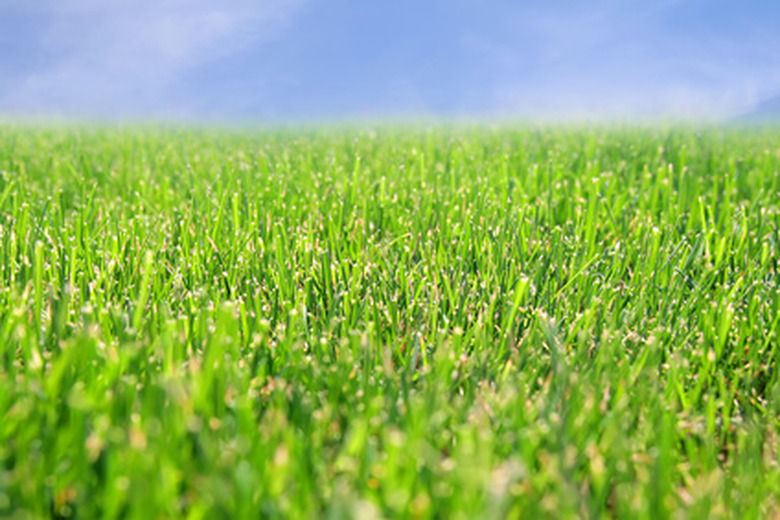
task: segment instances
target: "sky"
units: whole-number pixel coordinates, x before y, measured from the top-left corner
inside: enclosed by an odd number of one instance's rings
[[[140,118],[274,121],[377,117],[467,117],[584,119],[611,118],[730,118],[780,93],[780,2],[769,0],[595,0],[589,1],[421,0],[0,0],[0,115],[93,118]]]

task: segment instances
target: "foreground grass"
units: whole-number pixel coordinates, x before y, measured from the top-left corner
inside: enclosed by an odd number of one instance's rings
[[[780,495],[780,387],[777,374],[779,311],[780,132],[741,134],[710,130],[461,130],[228,134],[150,130],[50,130],[3,127],[0,138],[0,515],[82,517],[432,516],[470,518],[484,516],[756,517],[777,514]]]

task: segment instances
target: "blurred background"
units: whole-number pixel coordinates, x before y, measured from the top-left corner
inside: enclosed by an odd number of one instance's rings
[[[780,2],[752,0],[592,1],[411,0],[377,1],[337,0],[244,0],[217,2],[202,0],[0,0],[0,115],[6,117],[123,118],[187,120],[292,121],[423,117],[578,120],[673,119],[731,120],[736,117],[768,117],[780,110]]]

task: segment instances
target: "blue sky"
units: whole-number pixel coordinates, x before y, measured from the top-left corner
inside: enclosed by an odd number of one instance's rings
[[[477,116],[511,118],[626,118],[639,117],[721,118],[737,114],[780,91],[780,1],[673,0],[518,1],[484,0],[222,0],[0,0],[0,114],[15,116],[127,117],[280,120],[421,116]]]

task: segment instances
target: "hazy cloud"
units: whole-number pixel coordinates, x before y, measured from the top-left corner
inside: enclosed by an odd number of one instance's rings
[[[741,33],[736,20],[732,22],[717,4],[679,12],[697,2],[670,1],[650,5],[638,2],[601,1],[579,9],[573,8],[563,13],[549,5],[536,9],[517,10],[516,19],[517,31],[533,42],[534,54],[521,74],[496,82],[492,92],[494,111],[528,116],[589,118],[652,117],[726,117],[747,109],[763,98],[777,93],[780,86],[780,34],[769,28],[771,21],[758,19]],[[498,42],[479,42],[487,58],[504,63],[517,47],[511,40],[502,48]],[[724,20],[706,19],[721,14]]]
[[[120,115],[146,112],[177,115],[186,114],[188,89],[177,95],[177,81],[187,70],[201,66],[275,37],[301,6],[304,0],[281,0],[212,2],[203,0],[117,0],[109,2],[96,0],[67,0],[45,2],[31,6],[20,2],[5,8],[13,15],[26,17],[35,30],[30,33],[35,40],[26,44],[46,59],[32,70],[24,70],[0,97],[0,108],[22,113],[39,112],[58,112],[101,115]]]

